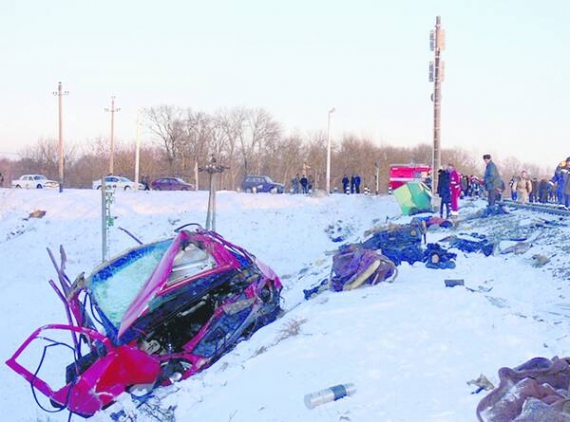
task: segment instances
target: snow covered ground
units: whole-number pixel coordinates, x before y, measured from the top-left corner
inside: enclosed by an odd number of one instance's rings
[[[343,293],[325,292],[307,302],[302,292],[327,277],[332,265],[331,253],[341,244],[330,240],[341,235],[347,243],[365,240],[365,232],[377,225],[409,223],[392,196],[343,195],[319,196],[252,194],[219,191],[217,198],[216,230],[227,239],[255,254],[282,278],[284,316],[260,330],[206,370],[189,379],[156,392],[157,398],[135,413],[131,398],[124,394],[117,404],[90,419],[94,421],[108,421],[122,408],[128,420],[151,421],[161,411],[175,421],[251,422],[412,421],[462,422],[476,420],[475,408],[485,393],[473,394],[476,387],[466,383],[483,374],[496,385],[498,368],[505,366],[513,367],[535,356],[569,356],[570,294],[567,281],[570,267],[567,251],[570,231],[564,218],[518,210],[502,217],[471,218],[485,202],[462,202],[457,228],[429,230],[426,241],[434,242],[453,234],[474,232],[501,239],[501,251],[514,243],[507,239],[532,236],[532,247],[523,254],[499,253],[486,258],[481,252],[466,253],[457,250],[456,269],[430,270],[423,263],[401,264],[396,281]],[[45,248],[56,251],[63,244],[68,256],[66,272],[72,278],[82,272],[88,273],[101,262],[101,193],[89,190],[48,191],[0,189],[0,260],[2,267],[0,306],[3,315],[0,321],[0,407],[5,421],[66,421],[68,413],[47,414],[38,408],[27,382],[3,364],[34,329],[48,323],[66,323],[64,308],[47,281],[57,277]],[[171,236],[174,228],[190,222],[206,223],[207,192],[117,192],[111,210],[116,222],[109,235],[112,256],[135,244],[118,226],[128,230],[146,242]],[[342,383],[355,383],[356,394],[312,409],[305,407],[303,395]],[[445,279],[463,279],[465,286],[445,287]],[[544,266],[535,266],[537,254],[551,258]],[[46,210],[44,218],[29,218],[31,211]],[[49,408],[46,398],[38,394],[38,400]]]

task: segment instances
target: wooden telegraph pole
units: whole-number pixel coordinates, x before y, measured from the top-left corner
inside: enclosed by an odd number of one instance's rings
[[[441,27],[441,18],[437,15],[435,29],[430,32],[430,46],[432,51],[434,51],[434,61],[430,62],[429,80],[434,83],[434,90],[432,97],[434,108],[433,141],[432,179],[432,191],[435,195],[437,191],[437,172],[441,166],[441,141],[440,137],[441,99],[441,84],[444,78],[444,62],[441,58],[441,53],[445,48],[445,32]]]

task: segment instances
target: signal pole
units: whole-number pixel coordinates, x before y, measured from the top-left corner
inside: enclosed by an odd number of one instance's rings
[[[444,78],[444,62],[441,58],[441,53],[445,48],[445,32],[441,27],[441,18],[437,15],[435,29],[430,32],[430,43],[431,51],[434,51],[434,61],[430,62],[429,73],[430,82],[434,82],[434,91],[432,95],[432,99],[434,106],[433,144],[432,177],[432,193],[437,193],[437,172],[441,166],[441,141],[440,136],[441,100],[441,84]]]
[[[110,145],[110,162],[109,173],[113,175],[114,169],[114,152],[115,148],[114,141],[114,113],[120,111],[120,108],[115,108],[115,96],[112,96],[111,108],[105,108],[105,111],[111,113],[111,122]]]
[[[62,95],[68,95],[69,91],[62,92],[62,84],[60,81],[58,84],[58,91],[52,93],[58,96],[58,126],[59,148],[59,153],[58,151],[59,159],[59,193],[63,192],[64,178],[64,148],[62,128]]]
[[[216,230],[216,189],[214,179],[214,175],[217,173],[221,173],[227,169],[229,169],[229,167],[217,164],[215,158],[212,153],[211,158],[206,166],[199,167],[199,171],[206,171],[209,175],[209,197],[207,213],[206,226],[206,230]]]

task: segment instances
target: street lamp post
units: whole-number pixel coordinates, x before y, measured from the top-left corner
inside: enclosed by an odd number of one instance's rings
[[[328,112],[327,138],[327,151],[326,174],[326,195],[330,194],[330,182],[331,162],[331,138],[330,134],[331,116],[332,113],[335,112],[335,108],[331,108]]]
[[[62,92],[62,84],[60,81],[58,84],[58,91],[52,93],[58,96],[58,126],[59,148],[59,193],[63,192],[64,178],[64,148],[62,128],[63,127],[62,120],[62,95],[67,95],[70,93],[68,91]]]

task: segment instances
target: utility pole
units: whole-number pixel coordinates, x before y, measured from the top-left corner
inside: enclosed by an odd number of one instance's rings
[[[335,108],[331,108],[328,112],[327,138],[327,148],[326,171],[326,195],[330,195],[330,183],[331,163],[331,138],[330,134],[331,116],[332,113],[335,112]]]
[[[441,84],[444,79],[444,62],[441,58],[441,53],[445,48],[445,31],[441,27],[441,18],[437,15],[435,29],[430,32],[430,45],[431,51],[434,51],[434,61],[430,62],[429,73],[429,81],[434,83],[434,91],[432,95],[432,99],[434,106],[433,142],[432,179],[432,193],[437,193],[437,172],[441,166],[441,140],[440,136],[441,102]]]
[[[62,95],[68,95],[69,91],[63,92],[62,88],[62,84],[60,81],[58,84],[58,91],[52,93],[58,96],[58,126],[59,148],[59,193],[63,192],[64,178],[64,151],[63,134],[62,130],[63,126],[62,121]]]
[[[140,129],[141,111],[142,110],[138,109],[137,114],[136,138],[136,142],[135,163],[135,182],[138,186],[140,174],[139,175],[140,161]]]
[[[115,148],[114,141],[114,113],[120,111],[120,108],[115,108],[115,96],[112,96],[111,99],[112,100],[111,104],[111,108],[105,108],[105,111],[111,113],[111,122],[110,145],[110,162],[109,173],[112,174],[114,173],[114,152]]]

